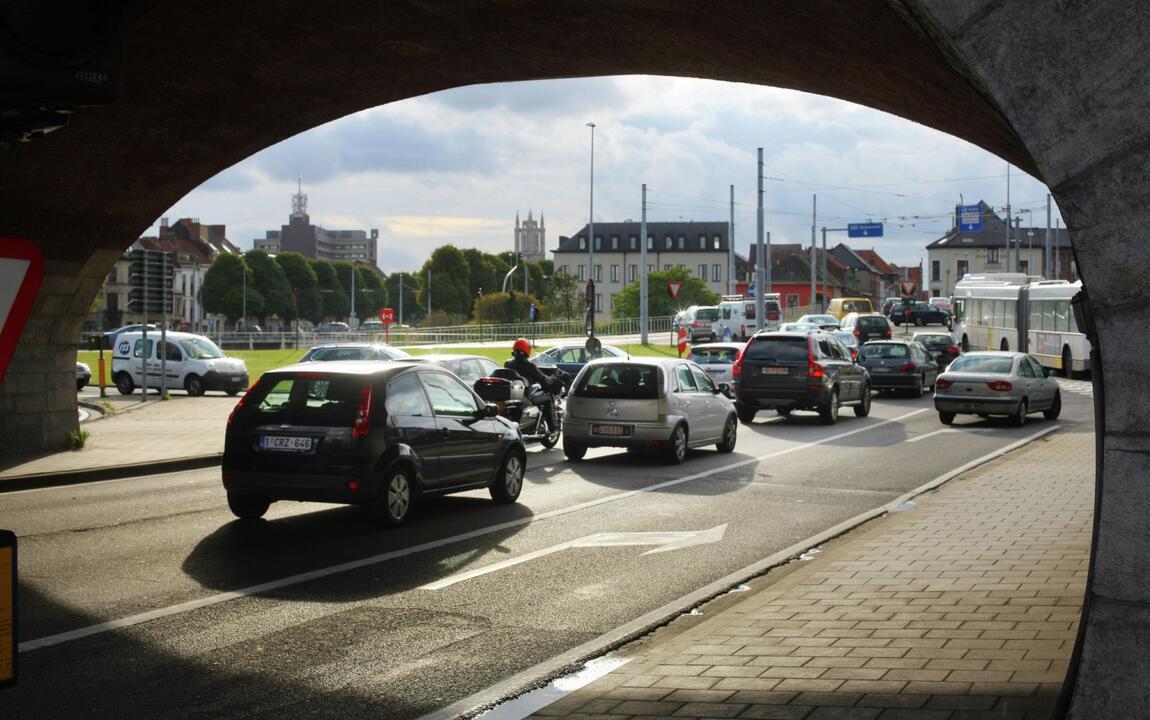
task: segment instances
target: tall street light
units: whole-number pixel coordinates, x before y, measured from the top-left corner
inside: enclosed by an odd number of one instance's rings
[[[590,181],[589,203],[588,246],[588,262],[587,279],[593,281],[594,276],[593,271],[593,248],[594,242],[593,219],[594,159],[594,134],[596,125],[592,121],[586,124],[591,130],[591,146]],[[595,298],[592,296],[592,304]]]

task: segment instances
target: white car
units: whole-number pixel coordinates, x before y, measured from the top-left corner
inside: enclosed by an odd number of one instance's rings
[[[184,388],[189,395],[198,396],[209,390],[221,390],[232,396],[248,387],[249,375],[243,359],[226,357],[220,348],[207,337],[186,332],[168,332],[161,349],[161,333],[148,332],[146,341],[141,332],[127,332],[120,335],[112,349],[112,379],[121,395],[130,395],[137,386],[142,386],[146,375],[148,388],[159,388],[165,373],[168,388]]]
[[[85,363],[77,361],[76,364],[76,373],[77,391],[81,390],[89,383],[91,376],[91,371],[89,366]]]
[[[738,421],[733,401],[728,396],[728,389],[715,384],[701,367],[687,360],[664,358],[644,358],[631,360],[599,359],[587,364],[572,384],[563,420],[564,454],[572,462],[581,460],[590,447],[620,447],[659,450],[669,463],[678,464],[685,459],[689,448],[713,445],[722,453],[732,453],[736,444]]]

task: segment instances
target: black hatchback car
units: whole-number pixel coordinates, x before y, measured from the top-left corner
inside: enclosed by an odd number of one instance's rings
[[[295,365],[266,372],[236,406],[227,422],[222,474],[230,510],[241,519],[261,518],[273,500],[293,500],[367,505],[373,518],[392,526],[404,522],[421,494],[443,494],[487,487],[497,503],[515,503],[521,491],[525,467],[525,449],[516,425],[495,415],[495,406],[488,405],[452,373],[436,366],[369,362],[338,361]]]
[[[774,409],[785,418],[795,409],[817,411],[823,424],[832,424],[837,421],[840,405],[852,405],[856,416],[863,417],[869,414],[871,403],[871,387],[867,371],[852,361],[850,352],[836,338],[825,332],[802,333],[784,332],[758,333],[750,339],[732,367],[737,415],[743,423],[751,422],[759,409]]]

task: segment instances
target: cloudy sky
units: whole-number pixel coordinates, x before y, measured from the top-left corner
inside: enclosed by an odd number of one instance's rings
[[[955,203],[985,201],[997,210],[1007,202],[1007,163],[970,143],[882,112],[825,97],[760,86],[678,78],[631,76],[525,82],[465,87],[374,108],[313,129],[271,147],[226,170],[187,195],[164,215],[227,225],[229,238],[243,248],[285,223],[300,174],[312,222],[331,229],[380,229],[380,265],[385,272],[417,269],[436,246],[449,243],[494,252],[512,249],[515,214],[544,213],[550,247],[587,223],[591,148],[590,122],[594,122],[594,215],[596,223],[640,218],[642,182],[648,184],[648,220],[729,220],[729,186],[735,185],[736,249],[743,255],[755,236],[756,148],[764,147],[765,226],[773,242],[810,242],[812,197],[817,195],[817,227],[842,227],[851,222],[884,221],[885,238],[848,241],[854,247],[873,248],[890,261],[913,266],[926,258],[925,246],[950,228]],[[1023,208],[1023,225],[1045,227],[1046,186],[1015,168],[1011,171],[1010,198],[1015,212]],[[827,235],[829,244],[846,240],[845,233]]]

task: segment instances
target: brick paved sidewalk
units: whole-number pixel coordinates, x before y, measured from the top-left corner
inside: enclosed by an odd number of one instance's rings
[[[663,643],[656,637],[651,648],[614,672],[536,713],[535,718],[569,717],[607,719],[670,717],[828,720],[841,719],[1011,720],[1047,717],[1058,693],[1074,642],[1089,560],[1093,491],[1093,432],[1059,432],[953,480],[934,493],[920,497],[914,509],[890,515],[849,534],[815,559],[775,581],[771,574],[752,582],[747,598]]]

